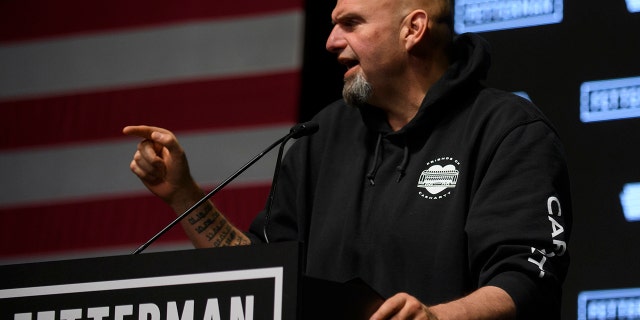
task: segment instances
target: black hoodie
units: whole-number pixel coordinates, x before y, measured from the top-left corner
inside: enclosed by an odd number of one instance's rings
[[[314,119],[320,126],[319,133],[294,142],[285,156],[267,232],[271,241],[298,240],[306,247],[306,273],[311,276],[339,281],[360,277],[385,297],[401,292],[406,292],[431,305],[459,298],[482,286],[496,286],[504,289],[515,301],[520,318],[556,319],[560,317],[561,286],[567,272],[569,257],[566,247],[570,235],[571,203],[568,176],[563,148],[557,134],[540,110],[529,101],[514,94],[482,86],[489,66],[488,45],[478,35],[464,34],[456,37],[454,59],[446,74],[427,92],[417,116],[399,131],[393,132],[380,109],[370,106],[354,109],[340,100],[323,109]],[[249,231],[254,241],[263,241],[264,211],[254,221]]]

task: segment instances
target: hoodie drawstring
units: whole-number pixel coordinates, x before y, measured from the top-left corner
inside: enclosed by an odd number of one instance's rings
[[[405,174],[407,165],[408,164],[409,154],[409,148],[405,140],[404,148],[403,159],[400,164],[395,168],[398,172],[398,177],[396,181],[398,184],[402,178]]]
[[[382,133],[378,133],[378,136],[375,148],[371,169],[367,175],[367,178],[372,186],[375,185],[375,178],[377,171],[379,167],[379,154],[382,141]]]
[[[382,144],[382,133],[379,133],[378,136],[372,161],[370,169],[366,176],[371,186],[375,186],[375,178],[380,165],[380,160]],[[403,158],[400,164],[395,168],[398,172],[397,183],[402,179],[406,172],[406,168],[409,160],[409,148],[407,144],[405,139],[403,154]]]

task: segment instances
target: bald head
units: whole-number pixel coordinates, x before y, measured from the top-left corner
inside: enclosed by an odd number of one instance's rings
[[[432,23],[443,24],[452,30],[453,26],[452,5],[451,0],[400,0],[401,6],[401,10],[406,13],[418,9],[424,10],[429,15],[429,19]]]
[[[418,46],[423,49],[430,50],[446,51],[451,44],[454,32],[453,29],[452,0],[381,0],[384,1],[390,1],[398,6],[394,9],[404,17],[418,10],[425,13],[428,18],[428,30],[427,34],[422,41],[422,46]]]

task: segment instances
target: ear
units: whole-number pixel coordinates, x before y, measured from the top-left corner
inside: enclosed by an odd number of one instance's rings
[[[428,36],[428,23],[429,18],[427,13],[423,10],[413,10],[410,14],[406,16],[403,22],[403,39],[405,44],[405,48],[407,51],[411,50],[417,46],[424,38]]]

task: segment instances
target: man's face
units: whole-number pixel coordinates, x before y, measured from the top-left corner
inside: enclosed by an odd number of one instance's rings
[[[377,97],[376,93],[384,90],[397,71],[402,60],[403,53],[399,35],[399,30],[402,17],[398,12],[397,5],[398,0],[339,0],[332,14],[334,27],[327,40],[326,46],[327,50],[338,55],[338,61],[346,66],[347,70],[344,75],[345,83],[343,94],[348,102],[353,102],[356,106],[365,102],[375,104]]]

